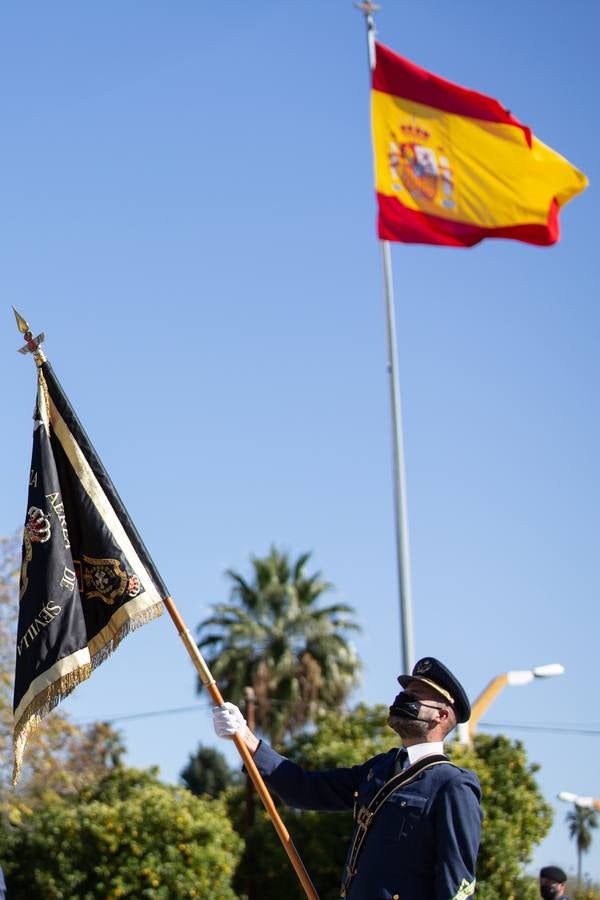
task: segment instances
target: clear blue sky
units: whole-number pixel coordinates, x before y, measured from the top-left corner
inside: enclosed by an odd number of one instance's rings
[[[337,585],[337,597],[354,605],[365,630],[356,643],[365,669],[357,700],[389,702],[395,693],[400,654],[381,266],[375,234],[364,23],[350,2],[300,3],[104,2],[100,4],[28,2],[1,11],[0,266],[5,317],[0,333],[0,378],[3,386],[0,533],[12,534],[24,520],[34,394],[33,364],[19,355],[11,302],[47,337],[45,350],[111,473],[191,630],[227,592],[226,566],[246,571],[249,555],[266,553],[272,541],[293,554],[311,549],[315,566]],[[598,637],[599,381],[598,245],[598,4],[591,2],[431,3],[385,3],[377,18],[381,40],[426,68],[499,99],[539,136],[589,175],[591,187],[562,211],[562,242],[547,250],[500,240],[470,250],[393,246],[406,455],[417,655],[438,655],[459,674],[472,698],[499,672],[558,660],[567,667],[564,677],[504,691],[483,721],[514,725],[505,733],[524,740],[557,821],[532,864],[575,864],[557,791],[600,795],[597,761],[600,724],[595,694]],[[165,617],[134,634],[63,706],[79,722],[196,703],[194,672],[171,624]],[[207,709],[193,713],[121,722],[132,765],[160,764],[164,778],[174,780],[199,741],[214,743]],[[518,730],[520,724],[593,729],[596,735]],[[600,879],[599,835],[584,867]]]

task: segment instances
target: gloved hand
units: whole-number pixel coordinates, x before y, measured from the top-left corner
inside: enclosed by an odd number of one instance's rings
[[[247,724],[243,715],[237,706],[227,701],[222,707],[216,706],[212,708],[214,730],[219,738],[232,739],[236,733],[243,734]]]

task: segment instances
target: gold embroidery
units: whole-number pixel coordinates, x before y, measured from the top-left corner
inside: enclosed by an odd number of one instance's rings
[[[113,605],[115,601],[122,598],[127,587],[128,577],[126,573],[122,568],[119,560],[107,558],[97,559],[82,555],[82,576],[86,600],[94,598],[101,600],[108,605]]]
[[[459,887],[458,891],[452,899],[453,900],[465,900],[470,896],[474,895],[475,891],[476,880],[474,879],[470,883],[464,878]]]

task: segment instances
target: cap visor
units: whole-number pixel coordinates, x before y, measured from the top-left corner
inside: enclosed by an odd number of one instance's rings
[[[412,682],[417,681],[427,685],[433,689],[439,694],[441,698],[445,700],[454,706],[454,700],[446,689],[442,687],[432,680],[427,678],[413,675],[400,675],[397,679],[401,686],[405,688]]]

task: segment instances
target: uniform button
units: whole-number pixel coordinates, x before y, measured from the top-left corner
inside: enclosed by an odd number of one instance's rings
[[[353,794],[353,795],[355,798],[359,796],[358,791],[355,791]]]
[[[400,804],[402,807],[406,806],[406,801],[404,800],[402,800]]]
[[[399,896],[398,894],[394,894],[393,896],[393,900],[399,900]]]

